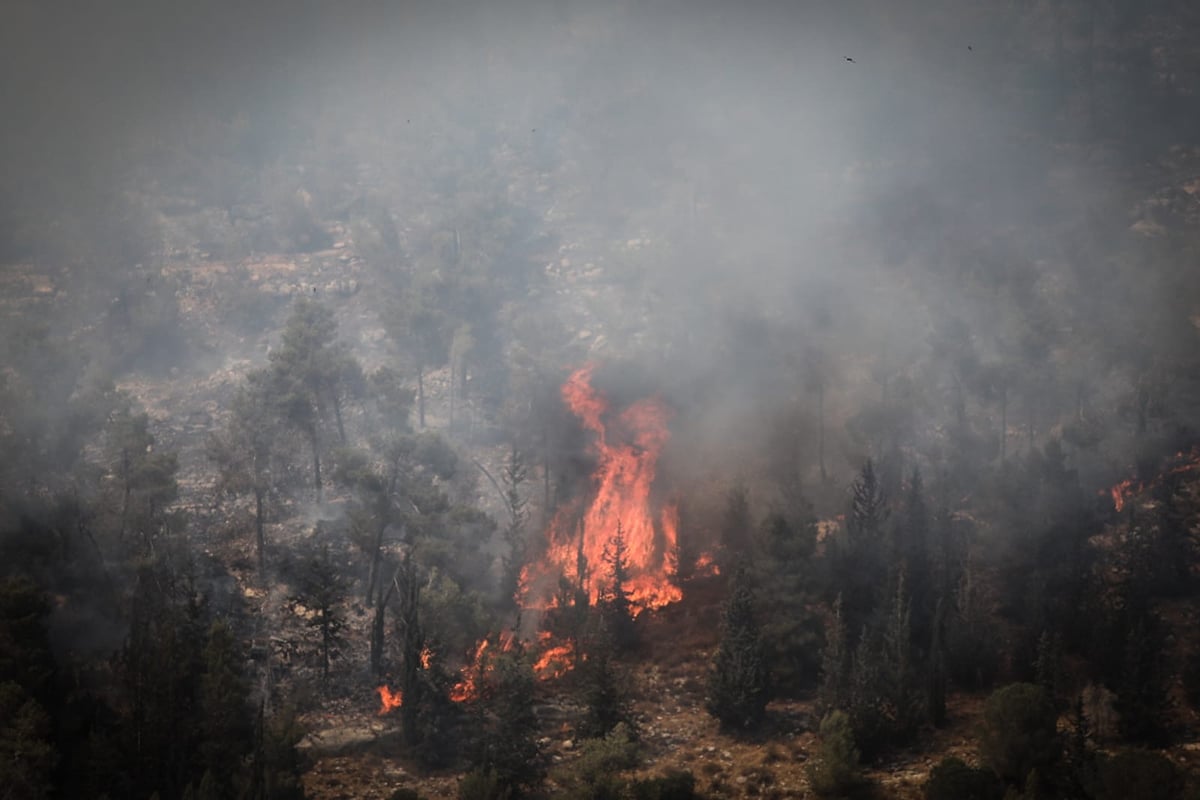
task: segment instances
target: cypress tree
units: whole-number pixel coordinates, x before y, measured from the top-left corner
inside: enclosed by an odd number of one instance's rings
[[[632,608],[627,589],[629,579],[628,552],[622,524],[618,521],[616,532],[606,547],[603,556],[609,572],[607,591],[603,601],[601,612],[615,648],[619,651],[625,652],[634,648],[638,643]]]
[[[721,722],[722,726],[731,729],[745,729],[755,727],[763,718],[766,705],[770,698],[770,681],[764,648],[754,614],[754,600],[742,571],[735,578],[733,590],[725,605],[723,616],[721,642],[714,661],[709,683],[707,710]]]

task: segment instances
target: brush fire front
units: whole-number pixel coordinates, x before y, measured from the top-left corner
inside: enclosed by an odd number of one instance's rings
[[[592,437],[591,449],[597,461],[588,496],[559,509],[548,526],[543,555],[523,568],[516,600],[524,611],[543,611],[557,606],[556,590],[562,578],[583,589],[592,605],[601,601],[608,590],[605,566],[619,530],[628,570],[627,594],[633,616],[682,600],[682,592],[675,582],[679,508],[673,501],[656,502],[653,488],[659,458],[669,438],[670,410],[660,397],[643,398],[616,412],[612,409],[606,396],[591,385],[595,366],[587,365],[573,372],[561,388],[561,398]],[[498,654],[512,651],[517,644],[512,631],[480,639],[448,695],[456,704],[479,701]],[[541,631],[532,647],[532,667],[539,681],[557,679],[571,670],[577,658],[574,641],[557,642],[549,631]],[[381,716],[401,706],[401,694],[380,685]],[[697,561],[696,572],[703,575],[719,573],[711,554],[705,553]],[[421,669],[429,670],[431,655],[426,647],[421,659]]]

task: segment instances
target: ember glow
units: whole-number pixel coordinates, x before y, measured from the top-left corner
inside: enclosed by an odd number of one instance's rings
[[[378,713],[381,716],[385,715],[402,705],[402,693],[398,690],[394,692],[386,685],[382,685],[376,688],[376,690],[380,697],[381,703],[381,707]]]
[[[540,563],[527,566],[522,576],[522,606],[546,608],[552,604],[549,588],[560,574],[578,582],[581,563],[585,566],[584,583],[592,603],[600,599],[606,576],[604,556],[620,524],[625,540],[630,578],[627,590],[635,616],[648,608],[659,608],[682,598],[682,593],[672,581],[678,524],[678,509],[668,501],[655,509],[651,492],[659,456],[669,437],[669,410],[661,398],[651,397],[636,402],[613,416],[606,397],[590,385],[594,366],[588,365],[574,372],[560,390],[564,402],[594,436],[592,447],[598,459],[593,479],[594,493],[581,516],[578,505],[561,508],[548,527],[548,550]]]
[[[719,566],[716,562],[712,553],[706,552],[700,555],[696,560],[693,570],[693,574],[697,577],[703,577],[716,576],[720,575],[720,570]]]

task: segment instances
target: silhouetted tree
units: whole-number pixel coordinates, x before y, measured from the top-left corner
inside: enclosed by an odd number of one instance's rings
[[[736,730],[752,729],[761,721],[771,694],[770,678],[765,651],[754,612],[754,601],[745,572],[741,571],[735,577],[730,595],[723,609],[720,645],[714,659],[709,680],[706,707],[709,713],[718,719],[723,727]]]
[[[631,602],[628,593],[629,573],[627,544],[621,522],[618,520],[616,531],[605,547],[603,555],[608,574],[600,606],[600,610],[613,645],[619,651],[629,651],[637,645],[638,640]]]
[[[200,684],[199,703],[201,730],[200,760],[218,797],[235,797],[239,788],[236,782],[240,777],[242,761],[252,748],[252,732],[248,710],[248,691],[241,674],[243,657],[228,625],[219,619],[210,626],[206,645],[203,653],[204,671]]]
[[[254,525],[256,553],[260,577],[265,574],[266,520],[270,501],[280,484],[283,431],[279,429],[269,393],[266,371],[256,371],[247,376],[246,384],[236,394],[231,405],[231,413],[226,430],[211,437],[208,443],[208,456],[218,469],[217,492],[236,496],[248,493],[254,498]]]
[[[149,431],[149,418],[145,413],[135,414],[126,406],[118,411],[111,423],[109,435],[110,471],[116,477],[119,494],[119,536],[123,539],[128,531],[135,531],[139,536],[142,548],[148,551],[164,523],[163,508],[177,497],[178,489],[175,475],[178,465],[176,453],[157,451],[155,438]]]
[[[868,459],[851,487],[851,501],[844,533],[832,543],[832,591],[842,595],[848,628],[852,630],[862,626],[878,606],[886,589],[888,568],[884,525],[888,516],[888,511],[872,460]]]
[[[851,660],[851,653],[847,638],[847,631],[842,612],[842,602],[840,594],[833,605],[832,615],[827,625],[825,643],[821,657],[820,683],[817,696],[818,708],[824,715],[836,709],[845,710],[849,700],[849,684]]]
[[[806,514],[794,522],[779,513],[770,514],[764,521],[761,537],[761,554],[753,569],[763,613],[763,638],[767,650],[773,685],[777,692],[793,696],[813,686],[819,677],[819,655],[822,638],[821,622],[816,612],[816,598],[811,591],[814,581],[811,561],[816,545],[816,521],[807,507],[802,505]]]
[[[342,345],[337,342],[337,326],[331,310],[318,301],[303,297],[296,301],[285,325],[280,346],[270,353],[268,380],[271,399],[282,421],[295,428],[308,439],[312,454],[314,484],[319,497],[322,487],[320,428],[328,410],[332,407],[343,446],[347,441],[341,412],[342,398],[348,382],[361,371]]]
[[[527,661],[521,654],[505,654],[496,659],[492,697],[489,707],[490,725],[485,737],[480,768],[493,774],[500,790],[515,798],[521,796],[541,782],[544,773],[541,749],[539,743],[539,723],[534,704],[534,675]]]
[[[316,634],[318,652],[320,659],[322,679],[328,681],[331,660],[337,656],[344,641],[343,633],[346,624],[341,606],[345,593],[345,581],[331,557],[328,545],[324,545],[306,558],[296,579],[296,590],[291,599],[292,608],[304,608],[306,626]]]

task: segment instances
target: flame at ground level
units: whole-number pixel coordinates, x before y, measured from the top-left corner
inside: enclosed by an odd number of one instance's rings
[[[1132,478],[1128,478],[1106,489],[1099,490],[1098,495],[1108,494],[1112,499],[1115,511],[1121,512],[1127,503],[1138,494],[1156,485],[1165,477],[1200,470],[1200,448],[1193,447],[1189,452],[1179,451],[1174,454],[1172,464],[1163,470],[1154,478],[1148,481],[1136,481]]]
[[[378,713],[381,716],[385,715],[397,708],[402,707],[402,693],[398,690],[394,692],[386,685],[381,685],[375,689],[380,697],[381,703],[381,707]]]

